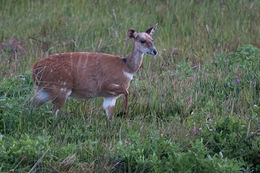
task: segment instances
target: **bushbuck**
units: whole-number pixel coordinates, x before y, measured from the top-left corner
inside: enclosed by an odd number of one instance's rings
[[[152,35],[157,27],[157,23],[145,32],[137,32],[133,29],[128,29],[128,37],[134,40],[132,50],[130,54],[123,58],[113,55],[103,53],[87,52],[75,52],[55,54],[44,58],[34,64],[32,70],[32,76],[35,86],[35,93],[32,99],[34,107],[38,107],[50,100],[54,106],[55,117],[56,116],[68,97],[81,98],[85,99],[89,98],[102,97],[104,98],[103,107],[104,108],[108,119],[111,120],[114,114],[115,104],[117,99],[120,95],[124,95],[124,103],[123,112],[127,112],[128,96],[128,89],[130,85],[130,81],[133,79],[133,75],[141,66],[144,54],[156,55],[157,51],[153,43]]]

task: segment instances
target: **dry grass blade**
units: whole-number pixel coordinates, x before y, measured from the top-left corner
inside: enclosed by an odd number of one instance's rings
[[[32,173],[37,166],[42,160],[49,150],[50,149],[46,150],[43,154],[34,165],[30,170],[28,173]]]

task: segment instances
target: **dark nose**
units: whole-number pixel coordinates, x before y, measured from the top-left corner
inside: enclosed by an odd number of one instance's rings
[[[153,50],[153,54],[156,55],[157,53],[157,51],[155,50]]]

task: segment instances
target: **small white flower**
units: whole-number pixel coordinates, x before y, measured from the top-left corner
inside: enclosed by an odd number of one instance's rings
[[[195,114],[193,113],[195,112],[191,112],[191,115]]]
[[[255,104],[254,107],[258,107],[259,106]]]
[[[207,123],[206,125],[209,131],[213,131],[213,129],[211,129],[208,125]]]
[[[22,80],[25,81],[25,77],[22,75],[17,76]]]

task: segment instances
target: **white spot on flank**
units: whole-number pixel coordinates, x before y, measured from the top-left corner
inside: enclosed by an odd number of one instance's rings
[[[53,72],[53,70],[52,68],[50,72]]]
[[[112,84],[112,86],[117,87],[121,86],[118,84]]]
[[[131,80],[133,79],[133,74],[123,71],[123,74],[128,78]]]

